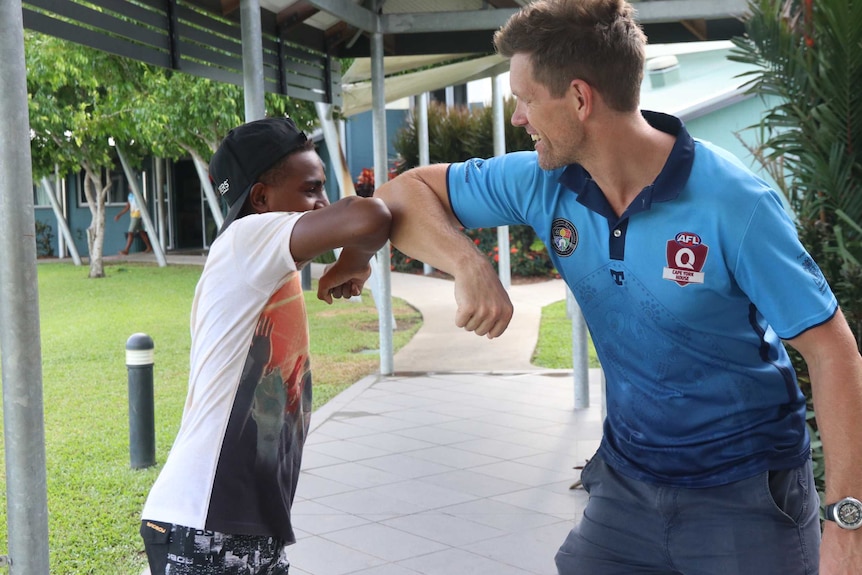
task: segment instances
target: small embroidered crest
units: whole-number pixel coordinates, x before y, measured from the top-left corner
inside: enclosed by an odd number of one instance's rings
[[[579,240],[578,233],[574,225],[567,220],[560,218],[556,218],[552,223],[551,241],[553,249],[560,257],[568,257],[574,252],[578,245]]]

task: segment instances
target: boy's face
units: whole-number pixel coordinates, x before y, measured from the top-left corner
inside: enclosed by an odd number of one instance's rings
[[[324,186],[326,180],[322,162],[315,151],[311,150],[291,154],[286,161],[280,173],[288,175],[273,184],[262,184],[259,212],[303,212],[318,209],[329,205]]]

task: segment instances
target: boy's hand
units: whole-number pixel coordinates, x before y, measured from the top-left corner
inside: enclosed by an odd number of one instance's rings
[[[371,274],[371,268],[367,261],[360,267],[350,265],[344,257],[327,267],[319,280],[317,298],[331,305],[333,298],[348,298],[360,295],[365,282]]]

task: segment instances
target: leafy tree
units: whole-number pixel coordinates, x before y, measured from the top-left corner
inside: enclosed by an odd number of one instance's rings
[[[735,48],[731,59],[755,65],[757,69],[751,73],[750,92],[777,98],[779,103],[766,114],[756,128],[760,139],[754,154],[778,184],[796,215],[800,237],[818,263],[834,291],[862,349],[862,186],[862,77],[862,2],[843,0],[751,0],[746,26],[746,36],[734,39]],[[813,410],[809,413],[819,491],[823,491],[822,453]],[[811,403],[811,393],[807,370],[800,356],[790,349],[802,387]]]
[[[102,262],[105,222],[105,204],[111,184],[111,169],[115,163],[116,152],[109,143],[110,138],[122,149],[125,158],[136,168],[147,154],[175,160],[190,155],[202,172],[223,137],[231,129],[244,121],[244,95],[242,87],[151,66],[36,33],[27,33],[26,44],[34,174],[37,178],[52,173],[56,163],[62,173],[84,172],[84,192],[92,217],[87,233],[91,279],[105,276]],[[311,103],[267,93],[264,99],[268,116],[290,114],[301,128],[310,129],[316,120],[316,113]],[[202,179],[202,187],[210,183]]]
[[[148,68],[144,76],[147,92],[136,114],[141,135],[148,148],[155,156],[176,159],[189,155],[197,161],[206,163],[226,133],[244,121],[244,92],[242,87],[233,84],[216,82],[203,78],[160,68]],[[268,116],[290,115],[300,128],[309,129],[313,127],[316,119],[316,113],[311,103],[292,99],[277,94],[267,93],[265,97],[265,109]]]
[[[102,253],[105,224],[105,204],[111,184],[110,172],[115,160],[109,138],[132,142],[135,133],[132,112],[137,105],[137,87],[145,65],[54,38],[28,32],[25,36],[25,41],[33,171],[36,178],[52,173],[57,164],[62,173],[84,171],[84,192],[92,218],[87,233],[91,278],[103,277]]]
[[[244,91],[242,87],[228,83],[215,82],[208,79],[160,68],[147,68],[144,77],[146,93],[141,99],[141,105],[135,112],[139,136],[148,152],[155,156],[174,160],[185,157],[191,157],[196,167],[202,190],[211,192],[211,184],[206,176],[208,161],[227,132],[244,121]],[[290,115],[301,128],[308,129],[314,124],[316,113],[311,103],[271,93],[265,93],[265,111],[268,116]]]

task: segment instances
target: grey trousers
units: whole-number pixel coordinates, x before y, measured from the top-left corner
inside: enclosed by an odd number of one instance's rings
[[[810,462],[796,469],[767,472],[735,483],[712,488],[690,489],[656,485],[634,480],[615,472],[596,454],[584,468],[581,480],[590,497],[581,521],[569,534],[555,558],[559,575],[816,575],[818,571],[820,538],[819,499],[815,486]]]

